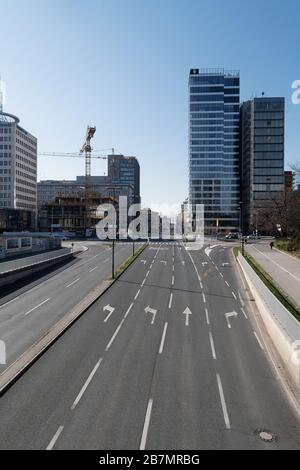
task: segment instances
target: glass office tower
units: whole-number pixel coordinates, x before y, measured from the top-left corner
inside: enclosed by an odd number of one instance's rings
[[[239,206],[240,197],[239,180],[239,118],[240,84],[239,72],[220,69],[191,69],[189,79],[189,199],[195,214],[195,204],[204,204],[205,230],[207,234],[213,234],[238,230],[240,225],[239,218],[240,211]]]
[[[260,97],[244,102],[241,107],[241,171],[243,210],[243,225],[245,233],[250,233],[262,228],[267,232],[273,230],[273,225],[267,223],[267,216],[274,206],[276,200],[280,200],[284,191],[284,136],[285,102],[284,97]]]

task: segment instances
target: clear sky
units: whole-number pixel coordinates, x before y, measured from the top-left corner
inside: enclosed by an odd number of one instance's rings
[[[222,67],[241,71],[241,99],[245,100],[264,91],[267,96],[286,96],[286,164],[299,160],[300,106],[291,104],[292,82],[300,78],[299,59],[300,27],[299,19],[300,1],[292,0],[169,0],[49,0],[0,0],[0,72],[6,84],[6,111],[16,114],[21,118],[21,125],[38,137],[40,151],[72,152],[80,150],[87,125],[97,125],[97,131],[93,145],[95,150],[114,147],[126,155],[137,155],[141,166],[141,189],[144,207],[154,203],[179,203],[188,195],[188,98],[187,87],[189,68]],[[38,179],[71,179],[84,172],[84,161],[39,157]],[[106,166],[104,162],[93,161],[92,174],[103,174]]]

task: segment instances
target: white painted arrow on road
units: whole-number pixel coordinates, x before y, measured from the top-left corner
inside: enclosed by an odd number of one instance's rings
[[[152,314],[152,318],[151,325],[153,325],[155,321],[156,313],[157,315],[157,310],[150,308],[150,306],[149,306],[144,309],[144,310],[147,314],[148,313]]]
[[[141,263],[146,264],[146,260],[140,260]]]
[[[110,306],[111,305],[108,305],[104,307],[103,308],[104,313],[106,311],[110,312],[109,313],[105,319],[104,322],[107,322],[115,310],[115,308]]]
[[[161,264],[162,263],[166,266],[167,265],[167,261],[161,260]]]
[[[232,312],[226,313],[225,315],[228,327],[229,328],[231,328],[231,324],[230,323],[229,318],[233,317],[237,318],[238,317],[238,313],[234,311]]]
[[[189,308],[188,306],[183,313],[186,316],[185,323],[186,326],[189,326],[189,316],[193,314],[192,313],[190,309]]]
[[[182,261],[182,265],[185,266],[185,261]]]
[[[225,262],[227,263],[222,263],[222,265],[223,267],[228,266],[231,264],[229,263]]]
[[[202,262],[202,266],[204,266],[208,265],[208,262]]]

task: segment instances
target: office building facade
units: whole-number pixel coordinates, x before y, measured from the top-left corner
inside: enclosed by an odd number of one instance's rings
[[[285,105],[284,98],[274,98],[260,97],[242,103],[240,120],[241,124],[240,130],[241,136],[241,191],[244,234],[252,232],[264,225],[265,216],[272,208],[276,202],[282,195],[284,191],[284,127]],[[268,227],[264,226],[264,230],[268,232]]]
[[[220,69],[191,69],[189,79],[189,199],[194,217],[196,204],[204,204],[205,232],[210,233],[227,232],[239,229],[240,224],[239,215],[240,190],[239,181],[239,116],[240,94],[240,81],[239,72]]]
[[[19,119],[15,116],[2,112],[0,115],[0,201],[1,217],[0,224],[6,227],[3,229],[9,229],[12,219],[17,229],[26,229],[33,228],[36,224],[37,202],[37,139],[19,125]]]
[[[133,194],[132,199],[128,202],[131,204],[141,204],[140,187],[140,166],[138,161],[136,157],[126,157],[122,155],[108,155],[108,176],[109,182],[113,189],[115,187],[123,188],[121,187],[131,186],[133,189]],[[114,196],[113,194],[110,195]]]

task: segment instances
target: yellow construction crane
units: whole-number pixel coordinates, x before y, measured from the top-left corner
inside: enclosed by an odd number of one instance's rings
[[[85,158],[85,225],[85,232],[91,228],[91,209],[90,205],[91,193],[91,184],[90,180],[91,174],[91,151],[92,153],[91,141],[96,131],[96,127],[92,127],[88,126],[86,134],[85,141],[80,151],[81,154],[84,154]]]
[[[96,127],[92,127],[88,126],[87,129],[85,141],[80,151],[80,153],[85,155],[85,188],[87,194],[88,192],[90,187],[91,165],[91,151],[92,153],[91,141],[96,131]]]

